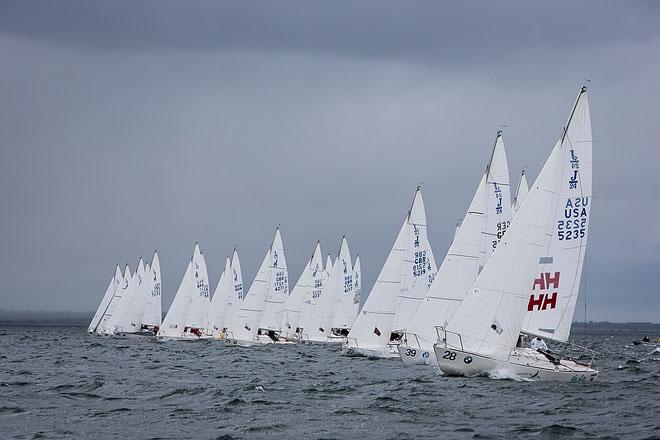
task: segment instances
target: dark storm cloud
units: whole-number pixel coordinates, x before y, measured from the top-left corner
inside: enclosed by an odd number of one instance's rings
[[[37,2],[18,0],[3,2],[0,15],[0,30],[21,36],[68,44],[92,50],[141,50],[171,48],[186,50],[209,50],[216,49],[326,53],[368,57],[414,59],[443,64],[480,57],[496,62],[498,56],[525,48],[542,49],[606,44],[612,41],[644,40],[655,36],[658,6],[655,2],[638,3],[607,1],[576,2],[572,1],[542,2],[518,1],[514,2],[352,1],[294,1],[282,2],[260,1],[235,2],[199,1],[97,1]]]
[[[431,239],[437,261],[444,257],[456,220],[463,216],[489,154],[494,133],[503,123],[512,179],[527,165],[531,178],[538,172],[563,124],[581,81],[589,77],[594,131],[594,206],[588,257],[588,289],[592,319],[656,320],[660,313],[653,276],[660,264],[658,172],[660,38],[658,9],[654,3],[564,2],[547,3],[331,2],[42,2],[0,2],[0,227],[2,231],[0,308],[93,310],[100,299],[116,261],[135,264],[138,256],[160,249],[166,307],[173,296],[196,239],[201,241],[214,285],[226,254],[239,243],[246,285],[250,285],[277,223],[282,225],[291,282],[296,280],[318,237],[335,254],[342,234],[347,234],[352,253],[360,252],[367,294],[389,250],[418,183],[423,182]]]

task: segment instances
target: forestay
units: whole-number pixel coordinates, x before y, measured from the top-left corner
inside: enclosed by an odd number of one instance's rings
[[[463,350],[506,361],[525,323],[526,331],[560,341],[567,341],[575,305],[586,246],[592,191],[591,161],[592,145],[590,119],[586,91],[584,87],[579,95],[562,137],[557,143],[503,239],[448,324],[448,343]]]

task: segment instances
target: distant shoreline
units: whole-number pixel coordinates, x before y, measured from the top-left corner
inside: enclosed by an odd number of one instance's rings
[[[86,327],[93,316],[92,312],[41,312],[19,311],[8,311],[0,309],[0,326],[65,326]],[[607,322],[588,322],[585,329],[585,322],[574,322],[572,325],[572,335],[588,334],[597,335],[627,335],[652,336],[656,339],[660,334],[660,323],[640,322],[625,322],[621,323]]]

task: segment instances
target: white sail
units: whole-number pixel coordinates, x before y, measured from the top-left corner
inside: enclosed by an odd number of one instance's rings
[[[329,272],[332,267],[333,263],[333,262],[329,252],[326,259],[325,267],[325,271],[328,272]]]
[[[560,341],[567,341],[575,305],[586,247],[592,191],[592,147],[591,128],[586,88],[582,88],[562,137],[558,142],[495,252],[469,290],[465,298],[447,325],[447,343],[466,351],[506,361],[516,343],[524,323],[529,332]]]
[[[157,335],[165,337],[182,337],[184,334],[186,319],[190,302],[191,289],[190,288],[191,282],[192,260],[188,262],[185,273],[178,289],[159,330]]]
[[[339,265],[337,273],[338,278],[336,281],[336,294],[331,327],[334,329],[339,329],[350,330],[357,316],[359,303],[355,304],[353,265],[347,240],[343,236],[337,261]]]
[[[520,206],[523,202],[527,195],[529,191],[528,183],[526,178],[525,169],[521,173],[521,174],[515,197],[513,199],[512,208],[514,212],[517,212]]]
[[[211,299],[210,306],[208,313],[208,327],[213,336],[217,337],[222,335],[225,324],[228,306],[229,296],[233,294],[232,272],[231,265],[231,259],[227,255],[224,268],[217,286]]]
[[[301,317],[303,308],[305,303],[311,303],[314,289],[321,286],[316,286],[316,280],[321,278],[323,270],[323,262],[321,250],[320,241],[317,241],[313,253],[298,280],[287,300],[284,310],[282,324],[283,336],[287,338],[293,337],[301,327]]]
[[[198,244],[196,244],[193,255],[191,271],[191,287],[190,303],[186,319],[186,327],[190,329],[196,329],[204,333],[210,333],[207,331],[208,319],[208,312],[210,304],[210,292],[207,268],[204,256]]]
[[[326,342],[331,335],[332,323],[338,288],[338,281],[340,274],[340,267],[341,263],[338,257],[334,264],[326,265],[327,271],[320,282],[321,288],[313,290],[317,296],[315,304],[310,312],[310,315],[303,327],[304,339],[317,342]]]
[[[117,318],[117,312],[123,297],[127,294],[129,287],[129,282],[132,276],[129,265],[126,263],[123,275],[121,277],[119,285],[108,306],[98,326],[97,333],[102,334],[110,335],[114,333],[114,323]]]
[[[392,331],[403,332],[407,329],[414,315],[435,277],[437,269],[433,253],[428,239],[426,215],[421,191],[418,187],[413,202],[409,219],[412,244],[407,246],[403,264],[408,272],[403,276],[398,296],[394,322],[392,326]]]
[[[310,293],[303,302],[300,315],[298,326],[304,338],[307,339],[307,333],[306,329],[310,328],[310,325],[316,325],[312,323],[313,316],[316,312],[317,305],[323,293],[325,283],[327,282],[328,272],[326,272],[332,268],[332,262],[330,257],[328,254],[325,269],[313,272],[313,287]],[[322,257],[319,256],[319,261],[322,261]]]
[[[265,330],[280,331],[282,324],[282,317],[285,303],[289,295],[288,274],[280,230],[278,225],[271,248],[271,271],[264,309],[259,328]]]
[[[157,252],[154,252],[153,258],[148,271],[145,271],[145,277],[147,282],[145,291],[146,299],[142,321],[143,326],[157,327],[161,326],[162,316],[161,275],[160,269],[159,258]]]
[[[462,222],[456,229],[454,239],[424,299],[420,304],[413,317],[407,330],[408,344],[429,350],[437,339],[436,326],[446,326],[449,319],[453,314],[466,294],[468,289],[477,277],[482,267],[488,260],[510,224],[511,216],[508,167],[504,145],[500,131],[498,132],[489,163],[470,204]]]
[[[231,277],[232,293],[228,296],[227,307],[227,311],[225,317],[224,327],[226,330],[228,317],[232,316],[235,311],[242,301],[244,297],[244,292],[242,275],[242,271],[239,258],[238,249],[234,248],[231,260]]]
[[[361,267],[360,258],[359,254],[356,258],[353,268],[354,294],[354,302],[356,305],[357,310],[359,313],[359,305],[361,301]],[[357,313],[355,317],[357,319]]]
[[[272,255],[270,247],[265,256],[254,280],[243,300],[230,317],[227,322],[227,330],[226,334],[230,338],[251,343],[255,341],[261,317],[263,313],[266,297],[270,280]]]
[[[410,220],[410,213],[408,213],[394,244],[369,295],[349,333],[346,346],[350,349],[364,349],[376,355],[384,355],[388,345],[394,321],[398,296],[404,276],[411,274],[411,267],[407,267],[405,262],[409,247],[414,245],[410,240],[412,227]]]
[[[116,269],[114,274],[98,307],[88,327],[88,333],[96,333],[102,318],[106,311],[117,289],[122,278],[121,271],[119,265],[116,265]]]

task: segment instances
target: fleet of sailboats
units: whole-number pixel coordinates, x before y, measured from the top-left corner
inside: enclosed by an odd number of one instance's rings
[[[346,236],[342,237],[334,262],[329,253],[324,264],[320,240],[315,246],[291,292],[281,230],[279,226],[246,295],[237,247],[226,257],[220,279],[212,296],[204,253],[196,243],[178,289],[164,319],[162,315],[161,271],[157,251],[148,263],[140,258],[133,274],[127,263],[123,273],[118,264],[87,330],[92,334],[117,337],[153,336],[162,341],[218,340],[236,346],[305,343],[341,343],[343,354],[382,358],[400,358],[406,365],[426,364],[438,367],[445,375],[486,375],[503,370],[531,380],[592,381],[599,375],[589,358],[578,358],[530,345],[530,338],[545,339],[559,345],[568,343],[586,252],[592,196],[592,134],[586,87],[581,88],[561,135],[531,188],[524,170],[512,189],[502,131],[497,131],[488,162],[462,219],[456,227],[453,240],[441,264],[437,266],[428,235],[428,225],[421,186],[417,188],[398,235],[363,306],[360,309],[362,281],[360,256],[353,261]]]

